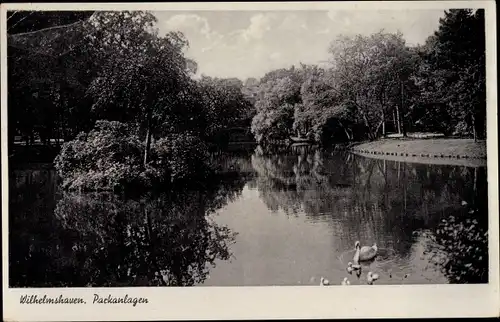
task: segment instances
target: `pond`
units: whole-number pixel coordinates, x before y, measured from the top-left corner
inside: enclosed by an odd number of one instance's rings
[[[145,194],[139,198],[125,200],[105,193],[82,194],[64,193],[58,189],[58,178],[50,165],[32,165],[11,171],[9,181],[9,281],[11,287],[150,286],[224,286],[319,285],[321,276],[338,285],[346,276],[352,285],[367,283],[366,274],[371,271],[379,275],[378,284],[488,283],[487,224],[488,220],[486,168],[417,164],[373,159],[344,152],[323,151],[307,146],[297,148],[266,152],[259,147],[247,152],[220,153],[212,156],[219,172],[218,180],[202,184],[199,189],[159,194]],[[378,244],[379,254],[372,262],[362,263],[361,274],[346,272],[347,263],[353,259],[356,240],[363,245]]]

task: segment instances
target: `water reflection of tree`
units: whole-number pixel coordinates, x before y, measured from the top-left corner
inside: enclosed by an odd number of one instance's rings
[[[39,281],[44,279],[47,271],[53,271],[57,269],[58,262],[52,260],[62,255],[59,236],[47,232],[60,231],[60,223],[50,215],[56,204],[54,197],[57,180],[53,170],[36,170],[12,170],[9,174],[9,282],[11,287],[29,286],[40,287],[45,285]],[[68,273],[64,271],[59,271],[58,275],[64,276]],[[35,265],[27,265],[28,262],[38,263]]]
[[[56,207],[43,212],[36,212],[20,218],[16,212],[11,215],[11,242],[10,279],[11,286],[45,287],[56,286],[126,286],[191,285],[203,283],[216,259],[223,260],[230,258],[230,245],[234,240],[234,233],[227,228],[215,224],[208,213],[221,207],[241,192],[245,181],[237,178],[225,178],[204,191],[187,190],[144,196],[135,200],[125,200],[109,194],[63,194]]]
[[[226,228],[217,226],[205,217],[206,198],[201,192],[190,191],[174,195],[165,195],[155,198],[144,198],[138,201],[122,201],[112,197],[107,200],[105,195],[95,196],[65,195],[58,205],[55,213],[63,221],[64,227],[80,232],[80,238],[73,246],[76,250],[76,256],[85,256],[85,264],[81,268],[84,276],[88,276],[87,284],[94,286],[135,285],[191,285],[203,282],[208,272],[205,264],[213,263],[216,258],[224,260],[229,258],[228,244],[232,238],[231,232]]]
[[[451,283],[487,283],[489,278],[488,271],[488,209],[486,173],[484,168],[475,168],[472,175],[473,193],[462,207],[447,214],[441,219],[440,223],[426,234],[430,241],[426,246],[432,262],[447,276]],[[471,175],[470,171],[467,175]]]
[[[285,213],[296,213],[301,210],[312,220],[327,221],[341,243],[340,247],[348,247],[352,246],[354,236],[367,242],[387,243],[383,247],[393,248],[402,256],[408,256],[414,241],[413,232],[417,230],[436,226],[442,215],[460,206],[461,201],[475,202],[474,192],[478,186],[487,186],[481,183],[471,184],[475,178],[483,177],[472,168],[445,166],[423,165],[373,159],[344,153],[332,153],[311,149],[305,149],[276,154],[256,150],[252,158],[252,164],[258,174],[258,188],[265,203],[273,210],[283,209]]]
[[[301,207],[295,202],[298,198],[294,195],[297,193],[296,187],[295,176],[293,169],[295,156],[284,154],[272,154],[265,156],[263,151],[259,147],[251,158],[252,166],[258,174],[256,181],[257,186],[261,193],[261,197],[270,210],[276,211],[280,208],[284,209],[287,214],[296,214]],[[269,192],[276,192],[274,193],[267,193]]]

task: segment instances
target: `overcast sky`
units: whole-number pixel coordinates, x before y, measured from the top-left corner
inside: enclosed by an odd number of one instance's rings
[[[319,63],[328,59],[327,49],[330,43],[339,34],[360,34],[368,35],[383,29],[388,32],[402,32],[408,44],[420,44],[437,29],[440,17],[444,15],[443,10],[436,10],[376,11],[348,10],[344,11],[159,11],[153,12],[158,19],[158,27],[161,33],[173,30],[184,32],[190,44],[187,56],[196,60],[200,73],[216,77],[236,77],[243,79],[250,77],[260,77],[270,70],[286,67],[300,63]]]

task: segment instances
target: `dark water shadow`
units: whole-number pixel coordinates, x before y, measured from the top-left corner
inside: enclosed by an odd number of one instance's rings
[[[239,196],[246,180],[224,177],[210,184],[210,188],[201,191],[189,190],[157,194],[146,194],[136,199],[124,199],[110,193],[62,193],[58,191],[58,179],[52,170],[36,171],[24,170],[11,173],[9,236],[9,283],[11,287],[77,287],[90,286],[94,287],[117,286],[187,286],[202,283],[217,260],[227,260],[231,258],[231,249],[236,233],[224,226],[218,225],[210,214]]]

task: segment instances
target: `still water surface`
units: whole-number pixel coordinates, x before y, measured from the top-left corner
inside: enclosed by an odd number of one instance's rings
[[[319,151],[308,146],[284,151],[268,153],[259,148],[247,153],[226,153],[213,156],[220,174],[219,181],[206,183],[198,190],[178,191],[174,194],[146,195],[138,199],[123,200],[108,194],[82,194],[62,193],[58,188],[58,181],[53,169],[39,165],[12,171],[10,178],[10,238],[10,285],[16,287],[191,285],[216,286],[318,285],[321,275],[338,285],[347,276],[352,284],[366,284],[366,272],[372,271],[381,275],[378,284],[487,283],[487,195],[486,168],[432,165],[377,160],[347,153]],[[347,263],[352,260],[356,239],[366,246],[377,242],[381,254],[374,262],[363,264],[361,276],[346,273]]]

